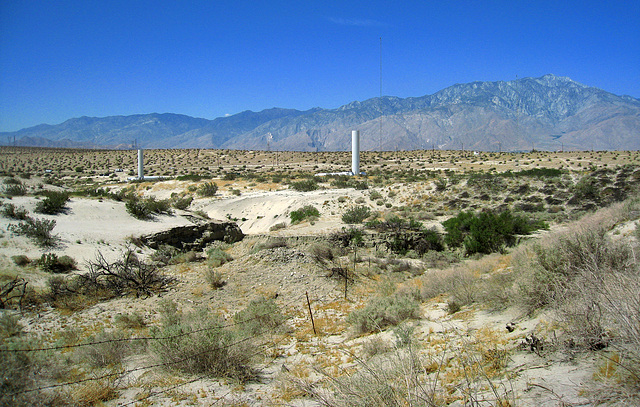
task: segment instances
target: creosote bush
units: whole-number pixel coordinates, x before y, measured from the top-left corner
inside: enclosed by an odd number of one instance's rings
[[[37,203],[35,208],[35,212],[44,214],[55,215],[60,213],[65,210],[66,204],[69,200],[69,193],[65,192],[57,191],[47,191],[43,193],[45,198]]]
[[[371,215],[371,211],[369,207],[365,206],[356,206],[348,209],[342,216],[342,221],[347,224],[360,224]]]
[[[198,186],[197,193],[197,194],[203,197],[211,197],[215,195],[218,189],[218,185],[214,182],[206,182]]]
[[[319,217],[320,213],[317,208],[311,205],[307,205],[303,207],[293,211],[290,213],[290,217],[292,224],[300,223],[305,220],[313,221]]]
[[[0,214],[5,217],[10,219],[19,220],[26,220],[28,217],[28,211],[23,207],[17,207],[11,203],[5,203],[0,209]]]
[[[41,247],[50,247],[55,246],[58,241],[58,237],[52,234],[52,232],[56,224],[56,220],[50,220],[27,217],[27,219],[17,224],[12,224],[7,228],[14,233],[28,237],[36,244]]]
[[[158,200],[153,197],[144,198],[130,197],[126,201],[125,205],[127,212],[136,218],[142,220],[147,220],[151,219],[158,214],[170,214],[172,213],[170,200]]]
[[[313,191],[319,188],[317,182],[313,179],[306,179],[308,180],[304,180],[293,182],[291,184],[291,188],[297,191],[302,192],[306,192]]]

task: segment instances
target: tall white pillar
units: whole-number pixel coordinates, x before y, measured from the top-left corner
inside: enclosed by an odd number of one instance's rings
[[[359,130],[353,130],[352,133],[352,171],[353,175],[360,175],[359,164],[360,158],[359,153],[360,155],[359,142]]]
[[[143,156],[143,152],[142,148],[137,150],[138,154],[138,179],[142,180],[143,178],[144,180],[144,171]]]

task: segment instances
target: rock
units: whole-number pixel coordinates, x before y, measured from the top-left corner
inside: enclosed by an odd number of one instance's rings
[[[141,237],[142,243],[151,248],[156,249],[163,245],[169,245],[177,248],[183,251],[200,251],[204,250],[206,246],[215,241],[223,241],[229,243],[233,243],[243,239],[244,235],[236,223],[227,221],[209,221],[209,222],[195,225],[175,227],[171,229],[153,234]]]

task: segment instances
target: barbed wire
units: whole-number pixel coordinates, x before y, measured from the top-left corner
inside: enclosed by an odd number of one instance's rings
[[[60,345],[35,348],[21,349],[4,349],[0,348],[0,352],[29,352],[46,351],[59,350],[98,345],[108,343],[126,342],[152,340],[162,340],[173,339],[198,333],[220,329],[229,328],[247,323],[269,315],[269,313],[265,313],[237,322],[232,322],[211,327],[201,328],[164,337],[148,336],[125,338],[119,338],[74,344]],[[296,298],[282,305],[282,307],[287,307],[303,298],[304,293]]]

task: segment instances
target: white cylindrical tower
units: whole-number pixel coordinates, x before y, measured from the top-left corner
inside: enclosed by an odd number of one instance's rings
[[[137,150],[138,154],[138,179],[142,180],[143,178],[144,180],[144,171],[143,156],[143,152],[142,148]]]
[[[360,154],[359,145],[359,130],[353,130],[352,133],[352,171],[353,175],[360,175],[359,164],[360,159],[359,152]]]

